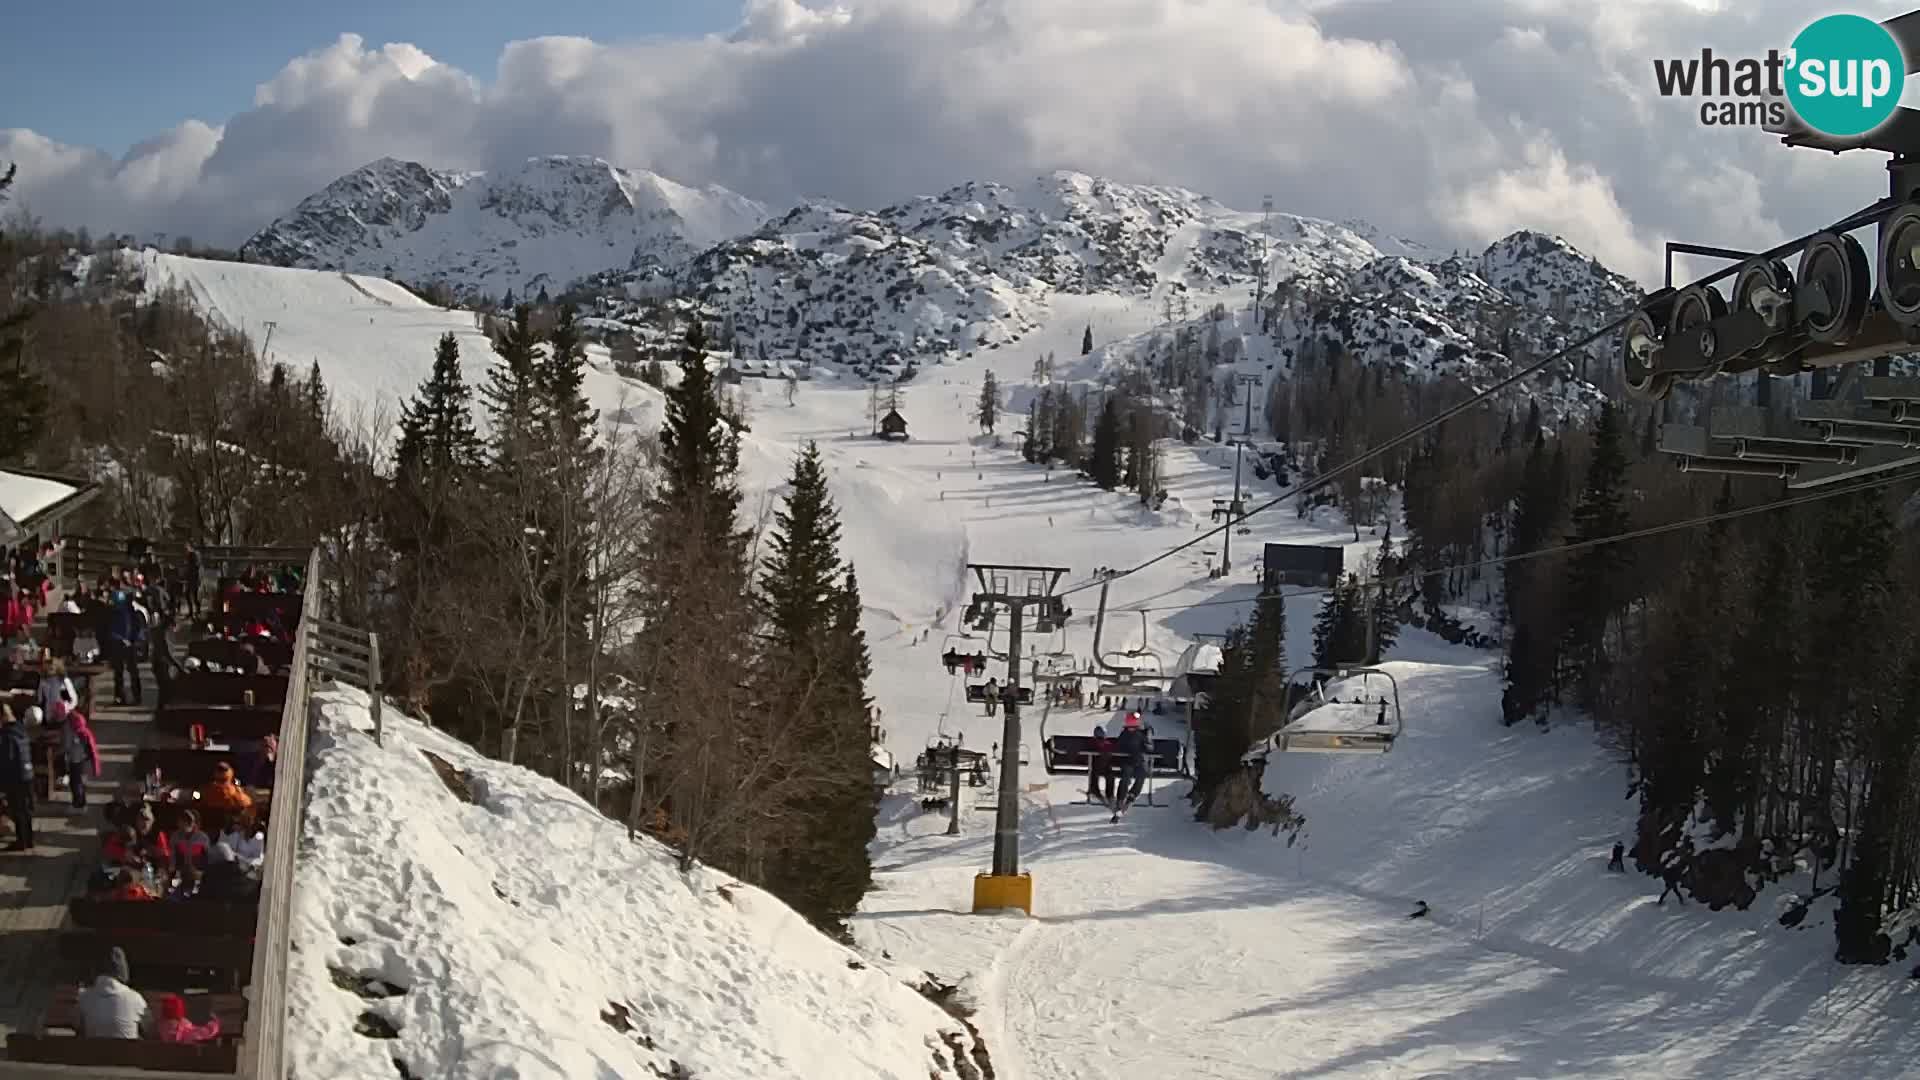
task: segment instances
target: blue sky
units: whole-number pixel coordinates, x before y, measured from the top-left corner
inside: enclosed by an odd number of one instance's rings
[[[118,156],[129,147],[190,117],[217,124],[251,105],[253,90],[294,57],[329,44],[344,32],[359,33],[370,46],[402,40],[484,79],[491,77],[501,46],[509,40],[546,35],[581,35],[605,42],[657,35],[684,36],[731,29],[739,20],[742,5],[736,0],[483,0],[431,4],[418,0],[330,0],[320,3],[249,0],[94,0],[84,3],[68,2],[32,4],[33,14],[15,13],[6,18],[7,56],[0,72],[0,127],[25,127],[65,143],[98,147]]]

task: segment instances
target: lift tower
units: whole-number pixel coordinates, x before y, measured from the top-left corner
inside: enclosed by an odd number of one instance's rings
[[[1028,614],[1033,616],[1032,630],[1047,635],[1062,627],[1071,613],[1055,593],[1068,568],[993,564],[968,564],[980,583],[963,615],[963,623],[989,632],[1002,609],[1008,612],[1007,683],[1000,688],[999,699],[1004,715],[994,847],[991,872],[975,876],[974,911],[1019,908],[1031,914],[1032,877],[1019,871],[1018,835],[1021,733],[1019,707],[1032,701],[1033,688],[1021,686],[1021,644]],[[969,688],[970,699],[978,688]]]

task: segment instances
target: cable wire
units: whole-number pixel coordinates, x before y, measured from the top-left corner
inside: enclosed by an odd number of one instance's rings
[[[1567,553],[1674,532],[1889,486],[1915,477],[1914,470],[1905,470],[1896,474],[1815,493],[1630,531],[1610,536],[1575,542],[1416,572],[1371,579],[1367,585],[1385,585],[1418,580],[1459,571],[1496,566]],[[1323,594],[1333,590],[1327,586],[1305,586],[1289,592],[1263,593],[1248,597],[1180,605],[1164,605],[1113,609],[1109,614],[1143,613],[1253,603],[1268,599]]]
[[[1137,573],[1242,523],[1248,518],[1299,495],[1319,489],[1378,456],[1398,448],[1471,409],[1504,390],[1535,375],[1577,351],[1623,327],[1643,305],[1639,305],[1576,342],[1495,382],[1485,389],[1375,447],[1369,448],[1343,463],[1289,489],[1235,518],[1230,512],[1227,523],[1200,534],[1126,570],[1110,573],[1055,594],[1063,597]],[[1755,257],[1762,259],[1773,259],[1798,249],[1819,232],[1845,232],[1869,223],[1894,203],[1892,199],[1881,199],[1827,227],[1778,245]],[[1692,282],[1687,288],[1708,285],[1736,273],[1741,264],[1735,263]]]

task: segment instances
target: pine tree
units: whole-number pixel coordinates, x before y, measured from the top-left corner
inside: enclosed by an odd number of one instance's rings
[[[430,550],[443,554],[453,527],[449,495],[470,483],[484,464],[484,444],[475,429],[471,411],[471,394],[463,380],[456,337],[448,332],[438,342],[433,370],[412,398],[403,404],[392,488],[394,525],[388,540],[401,554],[419,556]],[[275,365],[269,389],[284,384],[284,365]]]
[[[843,572],[838,549],[840,529],[817,447],[810,442],[796,461],[786,502],[776,516],[758,592],[766,623],[766,649],[761,662],[761,702],[796,727],[803,757],[788,764],[802,776],[782,815],[790,833],[769,866],[767,887],[821,928],[839,934],[872,881],[868,847],[874,832],[874,807],[865,681],[870,669],[860,617],[857,582],[850,567]]]
[[[1121,482],[1121,471],[1119,458],[1120,438],[1118,413],[1113,399],[1110,395],[1103,405],[1094,428],[1089,472],[1094,482],[1104,490],[1114,491]]]
[[[1083,336],[1082,349],[1082,356],[1090,354],[1094,346],[1090,322],[1087,326]]]
[[[1284,600],[1275,592],[1257,602],[1251,623],[1232,627],[1223,646],[1221,668],[1205,707],[1196,711],[1193,731],[1195,780],[1190,798],[1196,805],[1196,820],[1207,820],[1221,785],[1241,771],[1241,761],[1250,748],[1284,724],[1286,689]]]
[[[999,389],[993,372],[987,371],[984,377],[977,408],[977,416],[981,430],[991,434],[995,431],[1000,408]]]
[[[540,388],[537,374],[544,352],[531,324],[531,309],[525,304],[515,308],[507,327],[493,347],[498,357],[479,393],[490,419],[489,449],[492,466],[496,473],[507,473],[532,461],[539,445]]]
[[[49,407],[49,390],[43,375],[27,358],[25,327],[35,314],[33,306],[23,304],[11,311],[0,311],[0,461],[25,458],[38,443],[45,432]],[[17,171],[17,165],[10,165],[0,177],[0,206],[4,204]]]
[[[412,478],[467,473],[480,467],[484,445],[476,431],[471,412],[471,393],[464,382],[457,339],[450,331],[438,342],[433,368],[412,399],[402,405],[400,436],[396,452],[396,483]]]
[[[1574,680],[1580,706],[1592,711],[1609,662],[1604,640],[1609,623],[1625,601],[1629,557],[1626,545],[1610,544],[1587,548],[1575,554],[1568,568],[1565,604],[1566,626],[1563,656]],[[1573,515],[1572,544],[1612,537],[1626,530],[1628,518],[1624,502],[1627,460],[1622,443],[1621,417],[1617,406],[1603,405],[1592,433],[1593,445],[1585,485]]]
[[[320,438],[328,429],[330,398],[318,361],[314,360],[311,365],[302,393],[307,423],[311,425],[309,432],[310,437]]]
[[[1356,577],[1347,574],[1326,594],[1314,625],[1313,636],[1315,665],[1319,667],[1334,667],[1364,659],[1366,648],[1366,619],[1362,586]]]
[[[590,553],[595,517],[591,494],[592,478],[602,456],[595,429],[598,413],[586,400],[584,385],[586,354],[574,307],[563,304],[547,337],[548,348],[535,364],[539,424],[543,441],[540,519],[543,538],[541,594],[559,628],[551,643],[558,651],[550,693],[563,743],[556,755],[569,779],[581,764],[574,741],[574,688],[586,666],[592,610]],[[605,763],[592,759],[585,764],[596,771]]]

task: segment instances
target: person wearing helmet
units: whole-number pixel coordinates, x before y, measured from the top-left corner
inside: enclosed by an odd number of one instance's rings
[[[1119,817],[1140,795],[1147,777],[1152,743],[1138,712],[1130,712],[1125,719],[1122,731],[1115,741],[1115,754],[1120,758],[1119,783],[1115,801],[1113,821],[1117,822]]]

